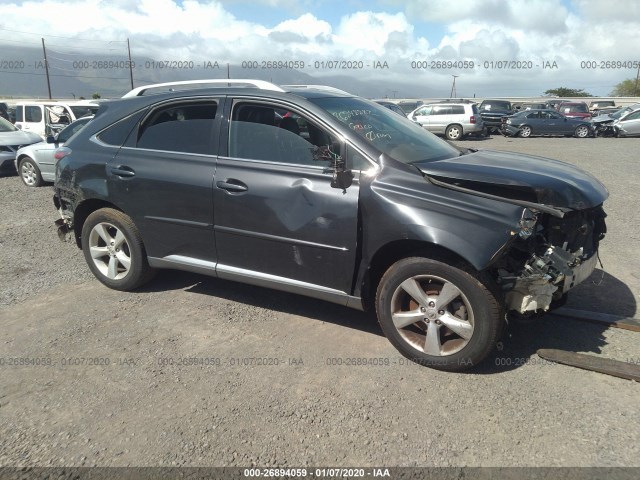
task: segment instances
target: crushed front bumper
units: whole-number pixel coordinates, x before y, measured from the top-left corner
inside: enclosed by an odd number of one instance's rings
[[[595,269],[597,261],[597,253],[584,260],[579,254],[573,254],[562,248],[556,246],[548,248],[543,256],[533,255],[526,264],[523,273],[518,277],[510,279],[512,288],[505,294],[505,301],[507,310],[523,314],[549,310],[552,301],[561,297],[567,292],[588,278]]]

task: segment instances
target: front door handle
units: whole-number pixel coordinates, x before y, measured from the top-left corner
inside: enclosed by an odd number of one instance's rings
[[[118,165],[120,166],[110,168],[110,172],[115,175],[121,177],[125,177],[129,178],[135,176],[135,174],[134,170],[129,167],[121,165]]]
[[[224,181],[218,181],[216,184],[217,187],[223,190],[230,192],[243,192],[248,190],[248,187],[242,182],[238,180],[234,179],[228,179]]]

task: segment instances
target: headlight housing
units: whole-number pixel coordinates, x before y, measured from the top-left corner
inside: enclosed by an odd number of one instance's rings
[[[519,229],[518,234],[521,238],[526,239],[535,233],[535,228],[537,223],[538,217],[538,212],[529,208],[524,208],[521,218],[519,222]]]

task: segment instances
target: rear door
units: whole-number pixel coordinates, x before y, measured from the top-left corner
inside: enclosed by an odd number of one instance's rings
[[[214,270],[216,257],[213,227],[213,210],[212,187],[216,165],[217,137],[214,132],[220,122],[223,98],[176,99],[151,108],[131,134],[125,145],[107,165],[107,174],[110,193],[115,203],[131,217],[140,230],[149,256],[172,262],[200,266],[206,269]]]
[[[359,186],[357,180],[345,190],[331,187],[332,176],[331,161],[317,160],[330,150],[343,158],[345,145],[340,143],[338,133],[292,105],[281,102],[237,98],[227,104],[228,129],[220,143],[225,143],[226,155],[219,156],[214,185],[214,213],[219,277],[241,279],[258,284],[275,282],[304,290],[335,294],[351,291],[356,255]],[[352,129],[366,128],[352,118]]]

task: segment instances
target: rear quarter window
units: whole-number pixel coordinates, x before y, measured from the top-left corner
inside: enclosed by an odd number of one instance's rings
[[[147,110],[146,109],[140,111],[121,120],[108,127],[96,136],[102,142],[106,144],[119,147],[125,144],[131,133]]]

